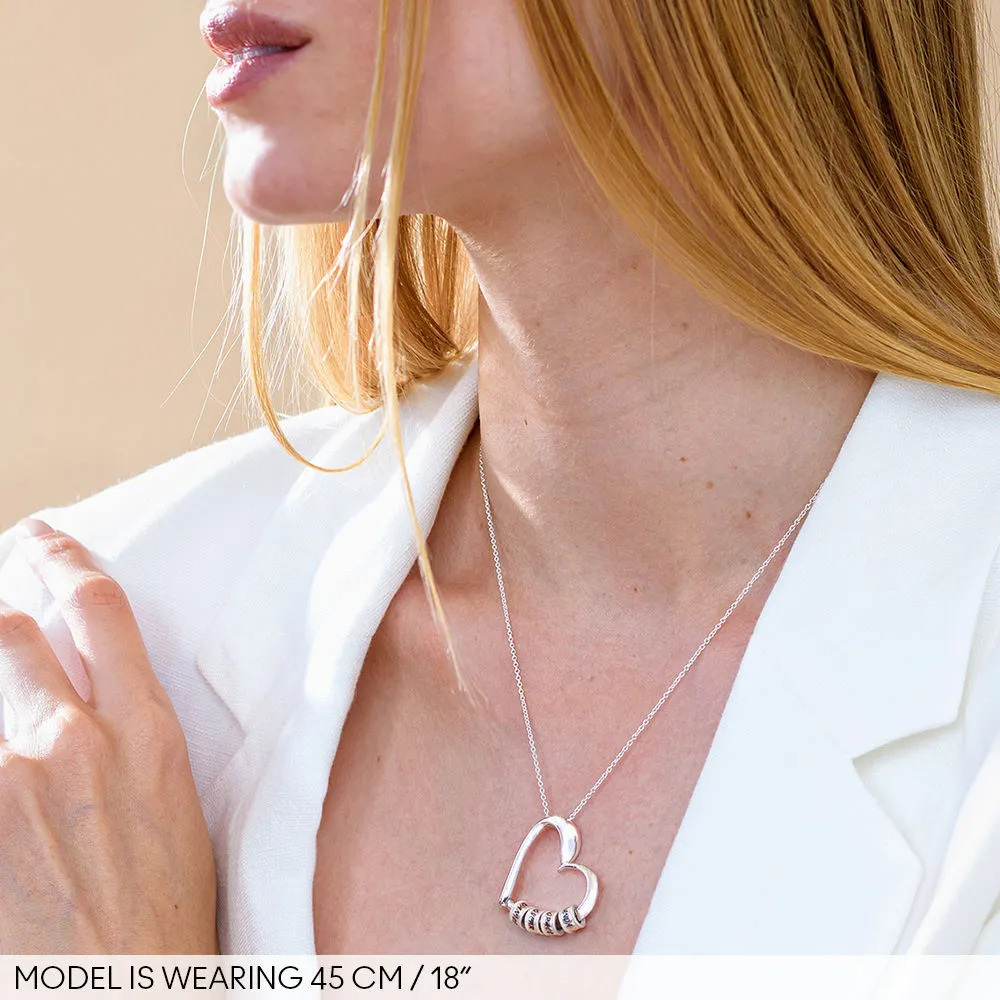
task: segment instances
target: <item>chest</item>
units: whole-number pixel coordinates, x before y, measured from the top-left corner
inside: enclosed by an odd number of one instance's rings
[[[450,670],[421,639],[406,640],[408,618],[402,598],[392,603],[369,649],[337,747],[317,835],[313,906],[317,954],[414,953],[632,953],[670,848],[697,783],[734,678],[746,638],[718,648],[700,683],[690,674],[574,821],[582,841],[576,861],[594,870],[599,882],[598,901],[583,931],[559,937],[537,937],[512,924],[497,900],[521,840],[543,814],[513,675],[491,693],[489,705],[471,708],[464,693],[432,698],[417,671]],[[640,696],[614,699],[615,678],[593,676],[591,696],[559,705],[541,697],[530,702],[551,811],[564,816],[579,802],[655,702],[670,678],[647,678]],[[581,872],[559,871],[559,838],[553,829],[542,834],[524,858],[514,896],[552,910],[580,902],[586,886]],[[462,647],[476,661],[476,643],[469,637]]]

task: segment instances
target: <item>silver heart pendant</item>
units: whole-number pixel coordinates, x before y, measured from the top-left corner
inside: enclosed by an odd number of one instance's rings
[[[499,905],[509,911],[510,921],[528,932],[544,936],[557,936],[576,932],[583,928],[597,901],[598,881],[594,872],[585,865],[574,863],[580,848],[580,835],[575,825],[562,817],[550,815],[537,822],[524,838],[512,863],[499,898]],[[513,901],[514,888],[525,856],[536,839],[549,826],[558,832],[560,840],[560,862],[557,870],[576,869],[586,878],[586,890],[580,903],[558,910],[543,910],[530,904],[524,899]]]

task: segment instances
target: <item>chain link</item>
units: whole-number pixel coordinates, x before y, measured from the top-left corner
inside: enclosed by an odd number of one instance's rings
[[[570,822],[578,815],[646,728],[677,686],[763,573],[811,508],[820,492],[822,484],[812,496],[721,618],[699,645],[694,653],[598,779],[569,815],[564,818]],[[512,631],[497,544],[490,500],[486,484],[481,445],[478,458],[481,485],[490,540],[515,676],[544,816],[550,816],[550,812],[526,699]]]

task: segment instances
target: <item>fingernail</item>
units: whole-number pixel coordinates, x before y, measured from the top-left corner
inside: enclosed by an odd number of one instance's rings
[[[27,517],[17,523],[15,529],[17,534],[23,537],[36,536],[52,532],[54,529],[44,521],[40,519],[31,517]]]

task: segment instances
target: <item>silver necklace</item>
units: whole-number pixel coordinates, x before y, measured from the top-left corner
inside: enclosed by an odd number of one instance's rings
[[[516,853],[501,891],[499,904],[515,925],[531,933],[544,936],[559,936],[582,930],[597,901],[599,881],[592,869],[575,861],[581,845],[580,833],[573,821],[653,719],[675,688],[763,573],[811,508],[822,487],[818,488],[725,613],[699,645],[691,657],[601,775],[567,817],[551,814],[543,780],[513,637],[480,445],[479,450],[479,471],[488,528],[514,672],[544,817],[528,831]],[[524,899],[514,899],[514,890],[524,858],[534,842],[546,828],[554,828],[560,839],[560,870],[576,870],[584,876],[586,884],[581,902],[559,910],[547,910],[532,905]]]

